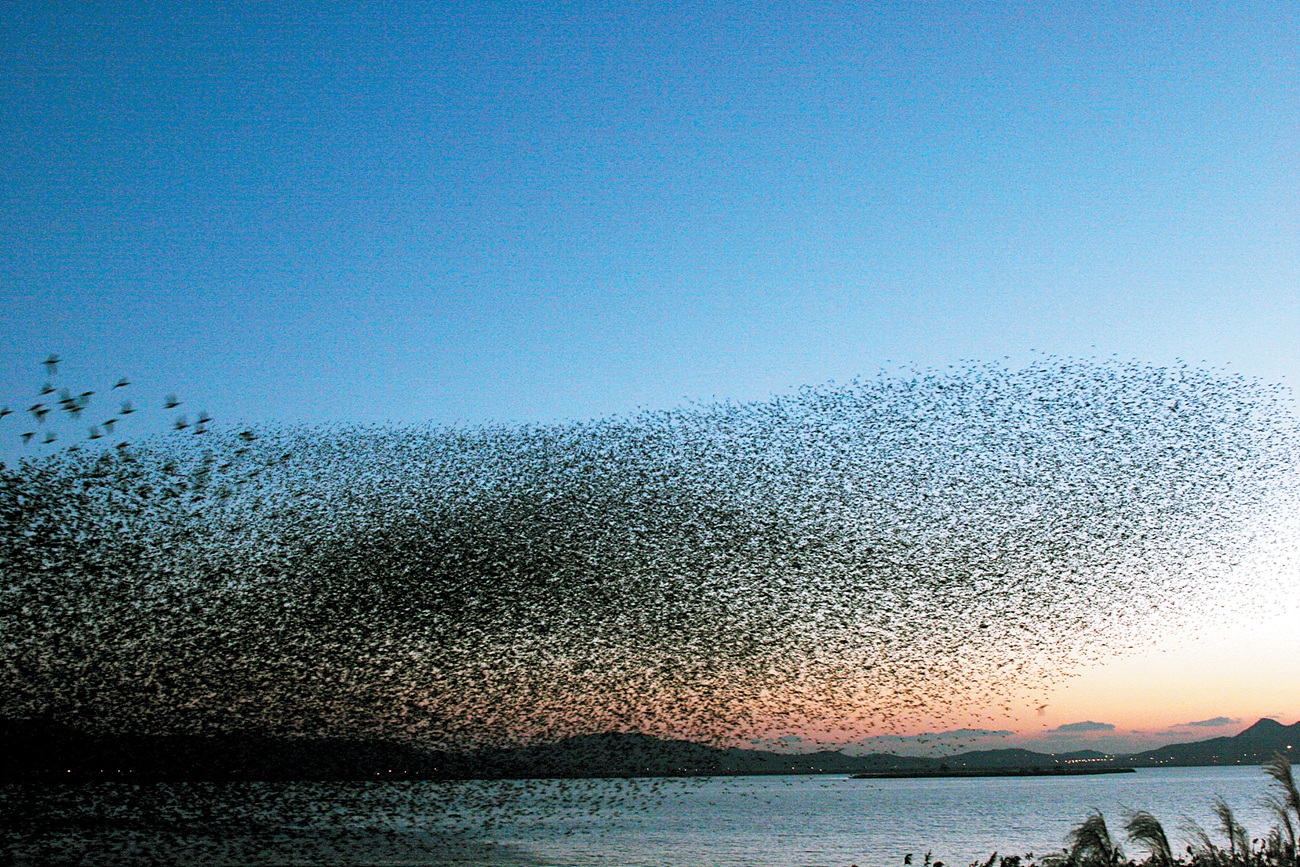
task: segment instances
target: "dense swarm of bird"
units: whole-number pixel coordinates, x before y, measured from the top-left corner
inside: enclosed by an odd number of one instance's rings
[[[1262,513],[1291,482],[1295,432],[1282,392],[1222,371],[1055,359],[1015,371],[988,365],[811,388],[766,402],[696,406],[593,422],[464,428],[304,428],[156,439],[126,448],[64,451],[6,472],[1,482],[5,715],[51,715],[87,726],[182,731],[221,729],[382,734],[444,747],[551,738],[590,730],[629,729],[717,742],[820,726],[876,732],[1053,678],[1066,665],[1140,641],[1159,619],[1195,615],[1224,598]]]
[[[1221,371],[1112,361],[1047,359],[1018,370],[987,363],[813,387],[762,402],[697,405],[598,421],[470,428],[326,427],[207,432],[212,419],[177,417],[172,433],[106,447],[94,435],[130,415],[129,400],[77,450],[64,449],[0,472],[0,636],[0,715],[51,718],[89,731],[170,733],[239,732],[384,737],[447,750],[545,740],[612,729],[726,744],[783,731],[882,733],[971,706],[996,710],[1021,690],[1046,684],[1077,663],[1147,641],[1175,618],[1192,620],[1269,590],[1234,570],[1294,488],[1296,431],[1283,390]],[[65,412],[89,410],[92,393],[67,389]]]

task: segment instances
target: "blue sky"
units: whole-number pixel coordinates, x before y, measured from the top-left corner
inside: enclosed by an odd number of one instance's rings
[[[1227,363],[1274,380],[1296,373],[1299,309],[1297,14],[1291,5],[881,4],[861,10],[842,5],[439,4],[306,6],[181,4],[90,7],[11,6],[5,15],[0,258],[0,382],[14,395],[40,384],[39,360],[54,350],[89,382],[127,374],[157,394],[181,390],[224,420],[460,421],[585,418],[715,398],[753,399],[902,362],[937,364],[1038,351]]]
[[[0,178],[0,399],[19,411],[0,423],[0,460],[21,455],[22,412],[44,379],[40,360],[58,352],[67,381],[101,390],[125,374],[162,429],[161,395],[173,392],[223,425],[386,421],[456,423],[594,418],[715,399],[746,401],[901,365],[1030,358],[1032,352],[1225,365],[1276,382],[1300,378],[1300,12],[1293,3],[1081,3],[671,4],[9,4],[2,18]],[[1220,706],[1190,713],[1240,715]]]

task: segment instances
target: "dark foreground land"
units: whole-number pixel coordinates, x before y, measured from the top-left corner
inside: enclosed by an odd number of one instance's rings
[[[49,720],[0,720],[0,780],[240,781],[425,779],[430,780],[839,774],[888,777],[1117,774],[1140,766],[1259,765],[1277,752],[1288,757],[1300,742],[1300,722],[1289,727],[1265,718],[1235,736],[1169,746],[1136,755],[1114,757],[1092,751],[1047,755],[1020,749],[973,751],[939,759],[882,754],[852,756],[830,751],[802,754],[783,754],[760,750],[719,749],[682,740],[663,740],[636,733],[606,733],[573,737],[552,744],[462,753],[436,752],[394,742],[228,734],[207,736],[183,735],[91,735]]]
[[[1106,764],[1099,764],[1095,766],[1063,766],[945,769],[910,771],[885,771],[861,773],[852,775],[852,779],[933,778],[996,777],[1038,776],[1075,776],[1129,773],[1135,772],[1135,768]]]

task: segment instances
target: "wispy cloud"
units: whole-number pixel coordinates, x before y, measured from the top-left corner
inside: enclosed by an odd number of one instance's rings
[[[915,735],[882,735],[860,739],[847,746],[846,753],[855,754],[878,750],[892,752],[903,749],[912,754],[946,755],[955,751],[984,748],[993,745],[987,742],[1014,736],[1015,732],[1003,729],[997,730],[970,728],[963,728],[936,732],[928,732]]]
[[[1177,728],[1192,727],[1219,727],[1229,725],[1238,724],[1240,720],[1220,716],[1210,719],[1179,724],[1178,723]]]
[[[1007,730],[994,730],[963,728],[940,733],[936,735],[941,737],[952,736],[991,737],[1003,737],[1013,735],[1014,732]]]
[[[833,740],[789,734],[771,737],[759,737],[748,739],[748,745],[761,749],[773,749],[779,752],[801,752],[811,749],[843,749],[847,754],[858,755],[873,751],[894,751],[905,749],[909,752],[947,754],[957,749],[977,749],[990,745],[985,742],[990,739],[1001,739],[1017,735],[1014,731],[1002,729],[996,730],[973,728],[962,728],[936,732],[927,732],[914,735],[880,735],[867,737],[845,743]]]
[[[749,743],[753,745],[767,745],[778,744],[785,745],[802,743],[805,739],[799,735],[787,734],[774,738],[750,738]]]
[[[1014,732],[1007,730],[991,730],[983,729],[964,728],[939,732],[928,732],[916,735],[905,736],[899,735],[883,735],[867,738],[857,742],[862,744],[871,743],[924,743],[937,740],[945,740],[969,738],[1000,737],[1012,736]]]
[[[1071,734],[1097,732],[1109,732],[1114,731],[1116,727],[1112,724],[1089,721],[1081,721],[1060,726],[1057,728],[1049,730],[1049,733],[1064,733]]]

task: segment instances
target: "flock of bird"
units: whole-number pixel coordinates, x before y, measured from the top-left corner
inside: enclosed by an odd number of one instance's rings
[[[122,377],[107,389],[110,403],[117,403],[118,409],[98,412],[99,420],[92,421],[91,403],[98,393],[94,390],[81,391],[59,383],[59,369],[62,359],[56,354],[50,354],[42,364],[46,377],[25,413],[33,421],[17,434],[23,446],[49,446],[38,454],[47,454],[54,449],[80,450],[87,444],[116,436],[115,445],[122,448],[129,447],[130,443],[119,430],[137,411],[127,391],[132,385],[128,378]],[[205,412],[200,412],[191,424],[186,414],[177,415],[171,425],[173,430],[201,435],[209,431],[213,419]],[[181,406],[182,402],[173,394],[167,394],[160,405],[169,411]],[[22,417],[18,412],[5,404],[0,410],[0,421],[11,415]]]
[[[994,709],[1016,689],[1046,682],[1080,660],[1145,640],[1152,628],[1246,594],[1233,568],[1294,476],[1294,426],[1281,391],[1222,372],[1067,359],[1010,371],[991,365],[811,388],[766,402],[696,406],[594,422],[464,428],[300,428],[146,441],[129,448],[58,452],[4,476],[5,713],[67,716],[87,725],[173,731],[237,728],[341,734],[369,731],[447,748],[619,729],[729,743],[776,732],[881,733],[979,703]]]
[[[219,731],[382,737],[459,750],[618,729],[725,745],[792,731],[838,744],[980,707],[996,722],[1026,690],[1042,689],[1082,662],[1145,643],[1172,623],[1193,623],[1232,607],[1266,604],[1275,587],[1241,567],[1295,493],[1297,429],[1284,390],[1217,369],[1050,357],[1018,370],[987,363],[813,387],[761,402],[696,405],[588,422],[464,427],[301,427],[225,433],[198,422],[207,437],[155,437],[117,448],[63,449],[0,474],[1,714],[52,717],[93,731],[201,733]],[[90,395],[68,392],[65,414],[86,413]]]

